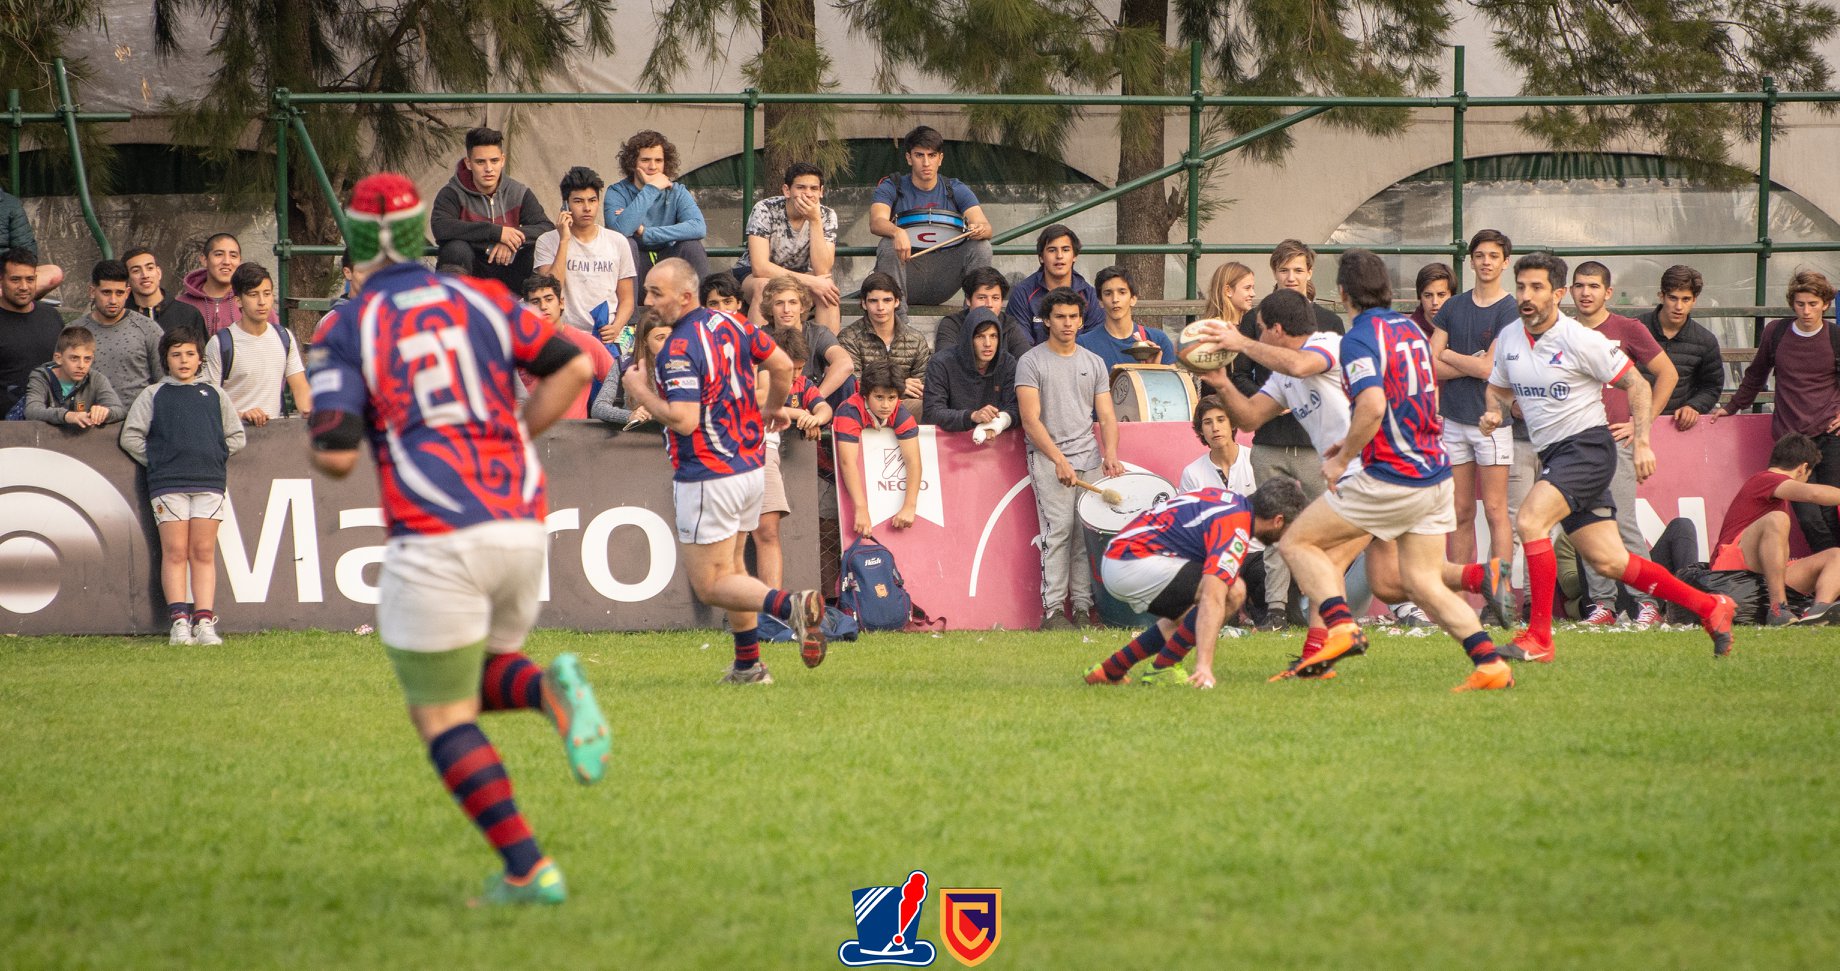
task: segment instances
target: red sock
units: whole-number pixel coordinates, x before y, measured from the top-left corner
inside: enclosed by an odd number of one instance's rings
[[[1557,561],[1549,540],[1543,538],[1523,544],[1528,570],[1528,584],[1532,597],[1528,631],[1543,642],[1550,643],[1552,635],[1552,617],[1557,568]]]
[[[1310,627],[1307,632],[1302,655],[1305,659],[1309,657],[1322,647],[1326,640],[1327,634],[1327,629],[1323,627]]]
[[[1467,593],[1481,593],[1486,572],[1484,563],[1472,563],[1461,566],[1461,586]]]
[[[1679,605],[1691,611],[1703,620],[1710,614],[1716,603],[1712,596],[1685,583],[1657,564],[1642,557],[1631,555],[1621,578],[1625,584]]]
[[[519,651],[501,654],[489,654],[483,671],[481,689],[482,711],[499,711],[542,707],[543,673],[527,656]]]

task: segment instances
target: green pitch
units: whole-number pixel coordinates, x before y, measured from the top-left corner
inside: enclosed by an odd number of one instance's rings
[[[568,877],[570,903],[546,912],[472,912],[462,906],[497,861],[433,777],[376,640],[338,633],[231,636],[225,648],[171,648],[148,639],[0,639],[1,968],[837,968],[837,945],[854,935],[849,891],[929,873],[921,936],[938,943],[938,888],[1002,887],[1003,940],[984,968],[1831,968],[1840,966],[1840,697],[1840,631],[1742,631],[1732,659],[1715,663],[1700,633],[1560,633],[1560,663],[1520,669],[1521,686],[1504,694],[1451,696],[1467,665],[1447,638],[1381,637],[1334,682],[1265,684],[1302,639],[1267,634],[1223,643],[1217,691],[1086,688],[1078,676],[1121,637],[1000,633],[881,637],[836,647],[822,669],[806,672],[788,646],[767,649],[778,685],[736,689],[714,685],[730,655],[721,635],[537,636],[529,653],[580,652],[617,735],[613,767],[602,786],[576,786],[547,722],[527,712],[484,719],[515,780],[520,806]]]

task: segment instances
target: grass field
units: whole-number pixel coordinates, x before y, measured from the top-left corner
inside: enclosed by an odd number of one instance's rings
[[[0,804],[5,806],[0,966],[23,968],[837,968],[837,945],[854,936],[849,891],[929,872],[921,935],[938,943],[938,888],[1002,887],[1003,941],[983,968],[1832,968],[1840,966],[1839,632],[1742,631],[1734,657],[1715,663],[1700,633],[1561,633],[1559,664],[1524,668],[1510,693],[1451,696],[1467,666],[1444,637],[1382,637],[1335,682],[1264,684],[1301,639],[1267,634],[1223,643],[1218,691],[1085,688],[1077,676],[1116,643],[1029,633],[884,636],[836,648],[825,667],[808,673],[784,645],[768,649],[779,684],[759,690],[714,685],[728,654],[721,635],[537,635],[529,651],[542,662],[562,649],[582,653],[618,735],[613,773],[597,788],[574,785],[547,724],[531,714],[489,716],[485,724],[511,769],[521,806],[571,884],[568,906],[539,912],[475,912],[461,906],[497,861],[439,786],[401,711],[397,689],[375,639],[343,634],[234,635],[226,648],[170,648],[147,639],[0,639]]]

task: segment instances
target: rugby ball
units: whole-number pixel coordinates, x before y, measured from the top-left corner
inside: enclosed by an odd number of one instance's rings
[[[1183,329],[1178,343],[1177,354],[1178,362],[1190,371],[1197,373],[1207,373],[1226,366],[1232,362],[1236,354],[1203,341],[1203,325],[1220,322],[1210,320],[1191,323]]]

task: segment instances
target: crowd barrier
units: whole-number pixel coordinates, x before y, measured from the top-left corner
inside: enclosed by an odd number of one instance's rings
[[[865,432],[861,454],[874,537],[892,551],[915,603],[953,629],[1033,629],[1041,619],[1037,515],[1024,455],[1023,435],[1015,429],[984,445],[973,444],[968,434],[941,433],[931,426],[920,427],[923,473],[916,522],[905,530],[894,530],[887,522],[900,509],[906,474],[891,432]],[[1644,533],[1652,542],[1672,517],[1685,516],[1699,527],[1701,560],[1708,557],[1709,528],[1716,529],[1729,502],[1747,476],[1765,467],[1772,444],[1768,415],[1742,415],[1677,433],[1669,420],[1657,421],[1652,434],[1658,472],[1639,487],[1638,518]],[[1121,423],[1120,458],[1127,466],[1178,483],[1182,469],[1203,451],[1187,422]],[[1486,523],[1477,516],[1478,549],[1488,550]],[[852,527],[848,499],[840,498],[846,538]]]
[[[117,447],[117,427],[78,434],[38,422],[0,422],[0,632],[25,635],[163,632],[167,623],[159,576],[159,543],[139,466]],[[248,428],[249,444],[230,460],[227,514],[219,538],[217,605],[223,630],[350,629],[373,622],[385,533],[374,471],[367,455],[351,476],[339,481],[310,471],[305,424],[296,418]],[[696,602],[682,569],[674,529],[670,465],[657,433],[617,432],[598,422],[560,422],[537,442],[548,478],[550,551],[541,626],[620,631],[720,627],[722,615]],[[796,440],[786,450],[783,467],[794,515],[783,522],[787,584],[796,588],[817,585],[816,446]]]

